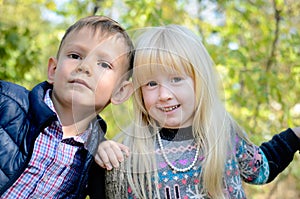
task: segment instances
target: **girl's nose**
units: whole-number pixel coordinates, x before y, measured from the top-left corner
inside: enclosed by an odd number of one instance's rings
[[[172,99],[172,95],[173,96],[171,91],[170,89],[166,87],[161,85],[160,87],[159,94],[159,100],[164,101]]]

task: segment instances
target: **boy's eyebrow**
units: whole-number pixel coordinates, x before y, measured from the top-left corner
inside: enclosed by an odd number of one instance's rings
[[[70,50],[75,49],[75,48],[80,50],[83,51],[90,51],[91,49],[90,49],[85,45],[81,43],[72,42],[72,43],[65,44],[65,48],[68,50]],[[97,45],[95,48],[93,48],[92,50],[95,49],[100,45],[102,44]]]
[[[69,50],[73,48],[79,48],[81,50],[86,50],[87,48],[83,45],[75,43],[67,43],[69,44],[65,44],[65,49]]]
[[[114,66],[113,63],[120,57],[112,57],[110,53],[108,52],[102,51],[98,51],[100,52],[96,52],[96,54],[97,58],[101,58],[98,60],[103,60],[108,62]],[[71,52],[75,49],[79,51],[84,53],[85,52],[89,51],[89,49],[84,45],[77,43],[69,43],[71,44],[66,44],[65,47],[66,51],[70,51]],[[101,43],[99,43],[94,49],[100,48],[98,47],[101,46]]]

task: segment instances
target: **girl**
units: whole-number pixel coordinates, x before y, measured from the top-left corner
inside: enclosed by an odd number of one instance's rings
[[[218,92],[218,83],[211,58],[197,36],[189,30],[181,26],[175,25],[148,29],[137,39],[133,73],[133,83],[135,90],[133,97],[135,124],[123,134],[123,143],[129,147],[131,155],[122,163],[120,168],[107,172],[106,177],[107,198],[212,198],[216,199],[227,198],[235,198],[239,199],[246,198],[242,185],[242,181],[254,184],[262,184],[271,179],[269,173],[272,165],[268,164],[273,155],[266,156],[262,149],[267,148],[271,142],[259,147],[254,145],[225,109]],[[292,149],[290,159],[299,147],[299,141],[291,129],[283,133],[291,140],[297,141],[288,146]],[[275,176],[281,171],[278,170]]]

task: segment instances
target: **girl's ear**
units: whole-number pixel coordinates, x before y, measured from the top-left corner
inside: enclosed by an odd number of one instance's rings
[[[133,87],[132,82],[128,81],[123,81],[121,84],[113,94],[113,95],[111,99],[111,103],[115,105],[121,104],[122,103],[129,99],[129,98],[133,92]]]
[[[48,61],[48,81],[51,85],[52,84],[54,83],[54,79],[57,66],[57,59],[53,57],[50,57]]]

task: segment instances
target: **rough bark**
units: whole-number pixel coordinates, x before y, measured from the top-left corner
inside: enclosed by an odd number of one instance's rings
[[[125,179],[125,173],[121,171],[124,171],[121,166],[121,168],[117,169],[114,169],[110,171],[106,171],[106,179],[105,183],[106,191],[106,198],[109,199],[126,199],[128,198],[127,189],[127,182]]]

